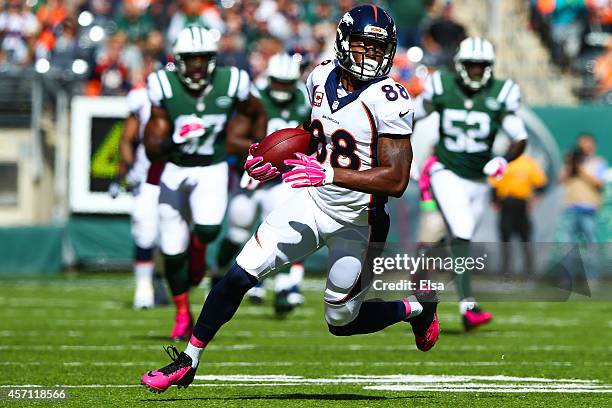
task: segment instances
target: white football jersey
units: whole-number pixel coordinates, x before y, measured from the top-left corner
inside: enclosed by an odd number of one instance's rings
[[[323,62],[312,71],[307,80],[307,89],[312,106],[311,127],[314,137],[319,140],[317,159],[332,166],[362,171],[377,167],[377,147],[378,135],[386,134],[404,138],[412,133],[414,109],[411,99],[405,88],[392,79],[385,77],[370,82],[365,87],[348,94],[340,84],[341,67],[335,59]],[[322,210],[332,217],[359,225],[367,225],[371,212],[382,211],[387,198],[348,189],[334,185],[328,185],[321,187],[308,189],[313,199]]]
[[[150,163],[146,155],[145,149],[143,141],[145,127],[149,119],[151,110],[151,104],[146,87],[140,88],[132,89],[127,95],[127,100],[128,108],[131,114],[135,115],[139,122],[139,143],[135,152],[133,165],[128,175],[129,180],[135,182],[145,182]]]

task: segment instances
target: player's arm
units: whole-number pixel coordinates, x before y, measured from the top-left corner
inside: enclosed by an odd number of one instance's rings
[[[134,146],[138,135],[139,127],[139,120],[132,112],[125,121],[123,130],[120,141],[119,147],[120,159],[119,168],[117,176],[121,179],[125,177],[129,169],[134,164]]]
[[[378,144],[379,160],[379,166],[363,171],[352,170],[339,168],[334,168],[333,184],[353,190],[373,194],[377,194],[397,197],[401,197],[407,187],[410,176],[410,171],[413,155],[411,143],[407,135],[403,138],[399,138],[395,135],[383,135],[379,136]]]
[[[319,187],[329,184],[333,184],[353,190],[373,194],[401,197],[409,182],[412,157],[412,147],[408,135],[398,136],[400,135],[380,134],[377,145],[379,153],[379,162],[377,167],[363,171],[339,168],[333,168],[327,164],[320,164],[314,156],[310,156],[300,153],[296,153],[297,159],[285,160],[285,164],[293,167],[293,169],[283,174],[283,180],[294,188],[309,187]]]
[[[173,150],[176,146],[171,137],[172,124],[169,116],[165,109],[160,106],[152,105],[150,118],[145,128],[144,135],[144,143],[147,156],[152,161],[161,159]]]
[[[511,139],[511,144],[504,156],[499,156],[492,158],[484,167],[482,172],[486,175],[496,177],[501,177],[504,173],[508,163],[517,158],[525,151],[528,137],[527,131],[523,121],[516,113],[520,106],[520,87],[515,83],[510,90],[504,102],[506,113],[502,118],[501,129]]]
[[[236,108],[236,114],[230,121],[227,128],[226,149],[228,154],[243,154],[247,153],[253,141],[258,141],[262,139],[266,136],[267,120],[267,115],[264,107],[259,98],[251,93],[246,100],[238,102]]]
[[[442,93],[442,86],[439,72],[435,72],[430,75],[426,79],[423,91],[414,100],[414,122],[425,118],[435,110],[433,99],[435,95]]]

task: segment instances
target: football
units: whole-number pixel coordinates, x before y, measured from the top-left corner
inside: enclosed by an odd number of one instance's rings
[[[255,155],[264,157],[264,162],[269,162],[274,166],[282,173],[291,169],[284,164],[284,160],[296,158],[294,153],[300,152],[308,154],[310,151],[312,136],[310,132],[303,129],[293,128],[286,128],[273,132],[262,140],[256,150]]]

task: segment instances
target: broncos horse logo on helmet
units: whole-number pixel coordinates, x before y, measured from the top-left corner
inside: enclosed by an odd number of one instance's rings
[[[361,81],[367,81],[387,75],[391,69],[397,45],[396,25],[390,15],[383,9],[375,5],[362,5],[352,9],[343,15],[337,29],[335,47],[336,56],[341,66]]]

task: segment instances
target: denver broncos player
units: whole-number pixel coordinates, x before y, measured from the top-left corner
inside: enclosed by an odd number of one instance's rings
[[[337,30],[335,46],[337,60],[324,62],[313,70],[306,83],[313,109],[309,126],[320,145],[315,157],[298,154],[298,158],[286,161],[294,168],[283,175],[283,181],[298,189],[294,199],[272,211],[245,246],[224,278],[210,291],[185,353],[171,348],[173,362],[159,370],[148,372],[141,377],[142,384],[154,391],[162,392],[172,385],[188,386],[193,380],[201,353],[222,325],[232,318],[245,294],[259,279],[294,261],[301,259],[324,245],[329,248],[329,272],[324,296],[325,316],[330,332],[335,335],[344,336],[377,332],[392,324],[404,321],[411,322],[418,349],[428,351],[438,339],[437,301],[433,293],[420,293],[399,301],[363,301],[369,285],[368,258],[375,256],[369,243],[385,243],[390,221],[385,206],[387,196],[401,197],[408,183],[412,154],[410,138],[413,113],[411,100],[405,89],[388,77],[396,47],[396,29],[393,20],[383,9],[373,5],[361,5],[344,14]],[[261,181],[277,177],[279,172],[262,158],[250,156],[244,166],[252,177]]]

